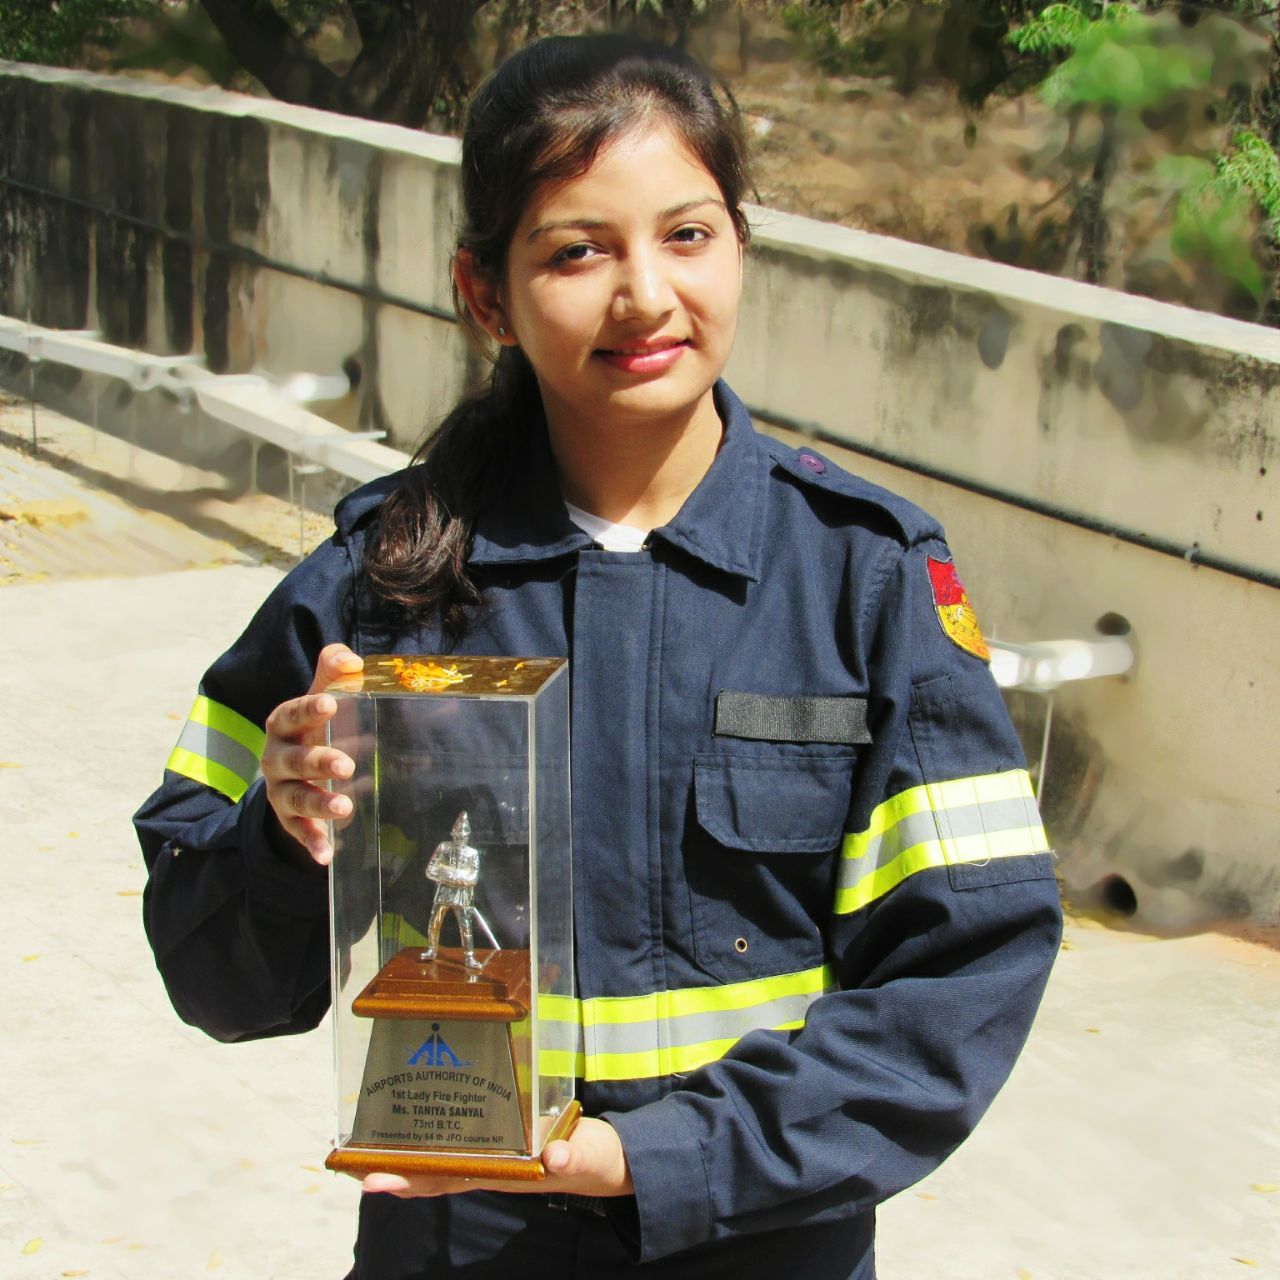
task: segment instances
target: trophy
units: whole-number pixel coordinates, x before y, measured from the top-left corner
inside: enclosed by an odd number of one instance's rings
[[[536,1180],[543,1176],[540,1154],[547,1141],[570,1134],[580,1111],[574,1097],[577,1022],[573,990],[567,664],[561,659],[370,657],[362,674],[342,679],[328,690],[339,703],[328,738],[357,764],[352,779],[338,786],[354,801],[351,818],[333,824],[335,854],[331,869],[332,985],[338,1124],[327,1167],[347,1172],[427,1173],[481,1179]]]

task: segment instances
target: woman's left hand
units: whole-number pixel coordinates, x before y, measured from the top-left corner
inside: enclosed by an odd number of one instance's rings
[[[371,1173],[362,1180],[363,1191],[388,1193],[405,1198],[421,1196],[431,1197],[483,1190],[547,1194],[561,1193],[600,1197],[629,1195],[634,1189],[622,1146],[615,1131],[606,1121],[583,1117],[568,1139],[549,1142],[541,1155],[547,1177],[540,1181],[494,1181],[425,1175],[404,1176],[386,1173]]]

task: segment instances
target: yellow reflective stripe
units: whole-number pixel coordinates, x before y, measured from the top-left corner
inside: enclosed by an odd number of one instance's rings
[[[559,995],[541,995],[537,1003],[540,1020],[572,1025],[578,1042],[592,1046],[591,1050],[545,1049],[539,1052],[539,1069],[550,1075],[571,1075],[591,1081],[639,1079],[690,1071],[722,1057],[751,1029],[788,1030],[802,1026],[805,1018],[793,1016],[797,1001],[806,1005],[836,985],[829,967],[819,966],[808,970],[721,986],[690,988],[626,997],[597,997],[582,1001]],[[623,1050],[617,1047],[619,1029],[628,1027],[648,1028],[648,1034],[633,1032],[622,1039],[649,1041],[643,1049]],[[718,1015],[733,1028],[729,1035],[705,1035],[716,1026]],[[779,1000],[791,1000],[791,1016],[780,1017]],[[750,1012],[758,1008],[761,1020],[752,1024]],[[697,1038],[680,1044],[692,1031]]]
[[[242,746],[260,759],[265,745],[265,732],[252,722],[232,709],[200,694],[196,699],[188,719],[225,735]]]
[[[875,808],[866,830],[844,837],[835,906],[836,914],[848,914],[873,902],[919,871],[961,863],[982,863],[992,858],[1029,855],[1050,849],[1037,813],[1029,776],[1025,770],[1012,770],[999,773],[925,784],[900,793]]]
[[[582,1026],[618,1025],[636,1022],[668,1020],[691,1015],[742,1009],[791,995],[819,994],[832,986],[831,973],[825,965],[808,970],[718,986],[679,989],[632,997],[597,997],[582,1002]]]
[[[220,792],[236,803],[248,788],[249,782],[224,766],[181,747],[175,747],[166,764],[167,769],[180,774]]]

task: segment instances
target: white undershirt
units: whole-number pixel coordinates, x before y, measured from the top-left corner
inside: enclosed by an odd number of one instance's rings
[[[650,532],[632,526],[611,522],[574,506],[566,501],[565,506],[572,522],[586,533],[605,550],[613,552],[634,552],[642,550]]]

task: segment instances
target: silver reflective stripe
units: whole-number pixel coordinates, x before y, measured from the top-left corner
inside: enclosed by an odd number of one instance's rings
[[[817,993],[778,998],[749,1008],[680,1015],[674,1018],[630,1023],[598,1023],[581,1028],[578,1047],[593,1057],[599,1055],[644,1053],[662,1045],[674,1048],[684,1048],[712,1041],[737,1040],[754,1030],[802,1022],[809,1008],[817,998]]]
[[[866,830],[845,836],[837,879],[835,910],[842,915],[856,911],[883,896],[912,875],[925,870],[961,864],[981,865],[995,858],[1024,856],[1049,851],[1027,772],[1021,769],[919,785],[893,796],[873,810]]]
[[[228,770],[247,784],[256,777],[259,767],[259,758],[245,746],[217,730],[193,720],[188,720],[181,731],[176,746]]]
[[[1026,826],[1029,821],[1039,821],[1034,812],[1029,816],[1026,802],[1017,799],[968,805],[962,808],[928,810],[901,818],[895,825],[871,840],[855,862],[851,860],[842,867],[842,872],[853,872],[847,883],[854,883],[895,859],[906,849],[938,839],[940,834],[956,840],[993,831]]]

